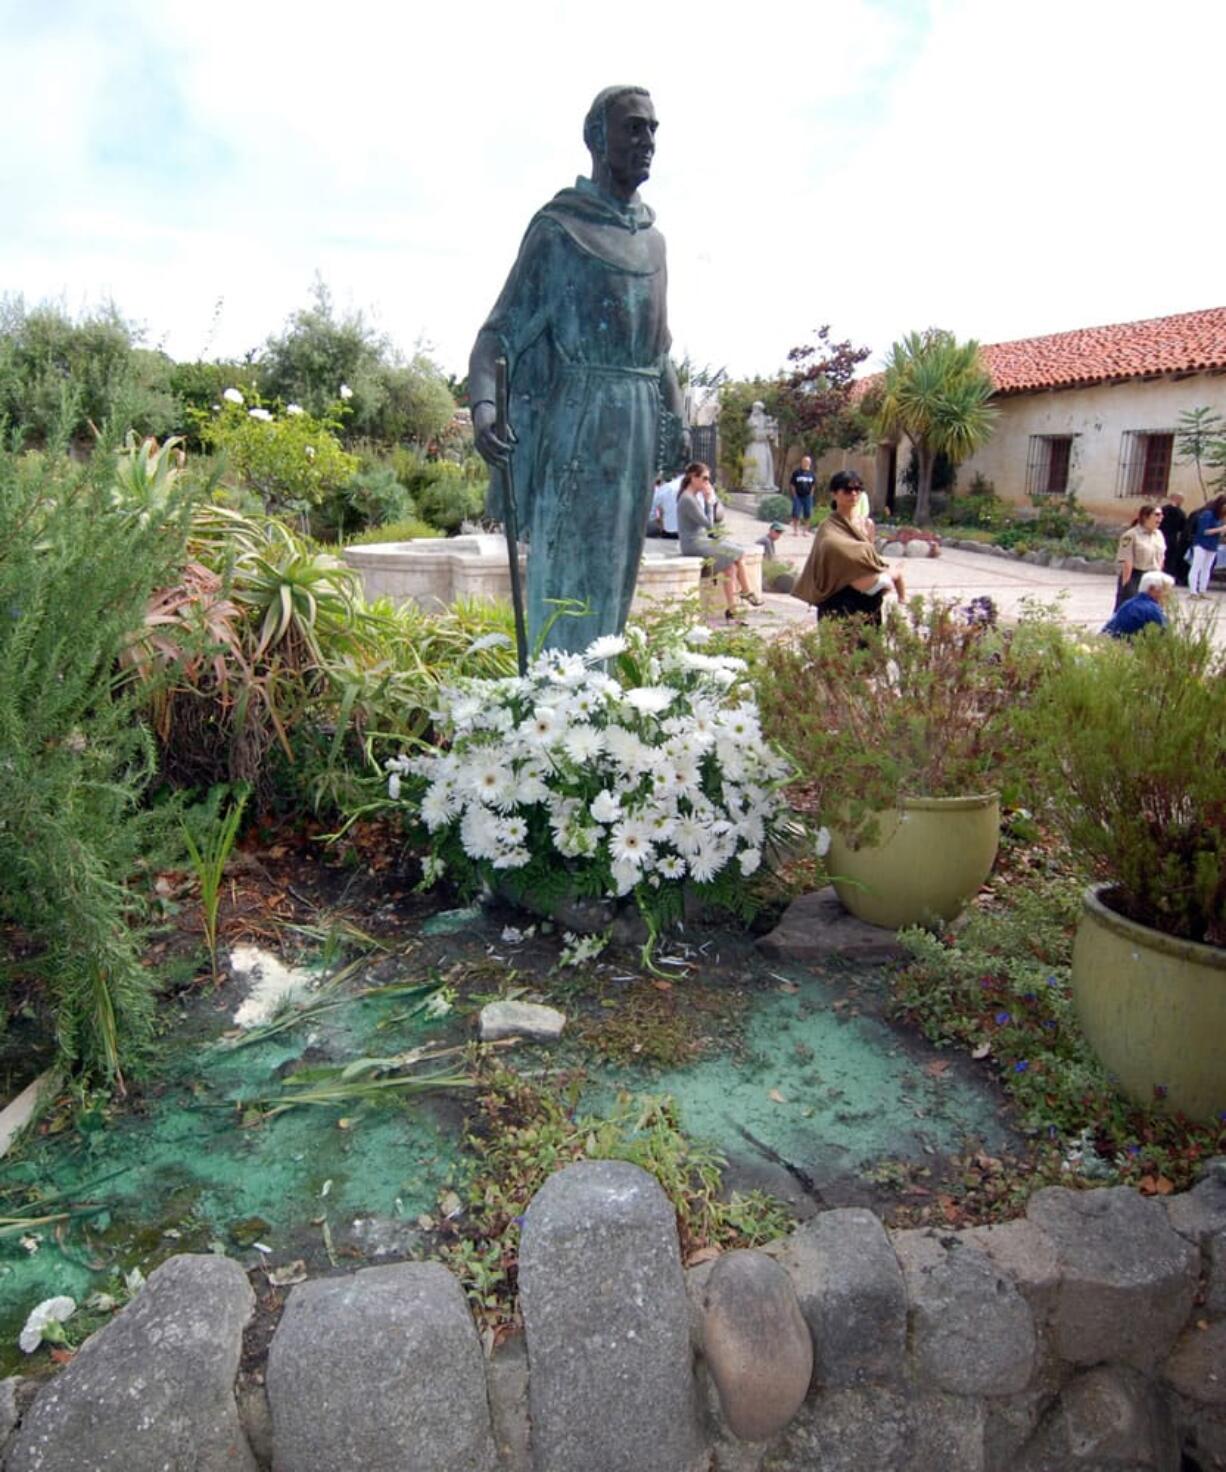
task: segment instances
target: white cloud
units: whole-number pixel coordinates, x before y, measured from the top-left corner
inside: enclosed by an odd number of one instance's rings
[[[881,352],[899,332],[937,322],[985,340],[1220,303],[1220,193],[1210,184],[1218,134],[1215,69],[1226,39],[1226,12],[1217,3],[1177,0],[1161,9],[1093,0],[986,6],[969,1],[825,6],[771,0],[752,9],[663,3],[629,16],[549,0],[428,7],[215,2],[205,15],[189,0],[68,6],[60,25],[13,7],[0,64],[0,128],[22,142],[0,161],[2,197],[17,204],[0,219],[1,289],[64,297],[73,309],[108,292],[177,356],[238,353],[257,346],[304,302],[317,269],[342,307],[363,308],[406,351],[424,334],[447,368],[462,373],[471,339],[499,289],[531,212],[587,166],[580,125],[591,96],[608,81],[639,81],[651,88],[662,122],[654,176],[644,190],[670,243],[670,313],[677,350],[740,373],[771,372],[821,322]]]

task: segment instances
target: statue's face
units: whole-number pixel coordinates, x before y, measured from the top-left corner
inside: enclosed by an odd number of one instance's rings
[[[628,94],[616,100],[606,113],[606,162],[613,184],[630,194],[648,178],[655,149],[655,136],[658,124],[651,98],[640,94]]]

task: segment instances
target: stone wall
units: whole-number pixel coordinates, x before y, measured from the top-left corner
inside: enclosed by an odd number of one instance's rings
[[[1164,1201],[1123,1189],[1038,1191],[1021,1219],[994,1227],[889,1232],[865,1209],[827,1210],[765,1250],[732,1252],[684,1272],[671,1207],[653,1179],[625,1162],[580,1162],[551,1177],[527,1210],[522,1231],[519,1280],[525,1331],[487,1361],[457,1282],[437,1263],[398,1263],[294,1287],[269,1351],[263,1389],[234,1394],[242,1337],[254,1300],[242,1268],[225,1258],[181,1256],[162,1265],[139,1295],[32,1399],[19,1381],[0,1382],[0,1440],[8,1436],[3,1472],[357,1472],[979,1472],[1226,1469],[1226,1159],[1190,1192]]]

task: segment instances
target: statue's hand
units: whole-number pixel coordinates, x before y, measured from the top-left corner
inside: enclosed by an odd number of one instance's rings
[[[506,465],[514,444],[514,433],[508,424],[508,440],[501,439],[496,432],[496,410],[494,404],[484,400],[474,406],[472,412],[475,447],[477,451],[486,462],[493,465]]]

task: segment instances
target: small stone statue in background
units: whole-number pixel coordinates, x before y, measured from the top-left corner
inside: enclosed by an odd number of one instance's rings
[[[778,435],[777,421],[767,416],[762,401],[755,401],[748,417],[750,440],[745,456],[744,490],[758,492],[768,492],[777,490],[774,480],[774,460],[773,447]]]

